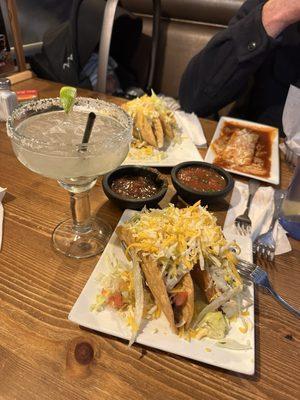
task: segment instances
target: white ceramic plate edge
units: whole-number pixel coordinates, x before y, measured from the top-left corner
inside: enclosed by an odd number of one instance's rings
[[[172,167],[182,162],[189,161],[204,161],[200,154],[196,146],[188,135],[184,134],[182,136],[182,142],[179,144],[175,144],[174,147],[169,147],[166,151],[167,157],[159,161],[154,159],[136,159],[128,156],[122,164],[123,165],[138,165],[156,167]]]

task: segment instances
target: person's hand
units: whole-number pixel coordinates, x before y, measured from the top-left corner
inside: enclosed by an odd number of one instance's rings
[[[299,21],[300,21],[300,0],[270,0],[263,6],[262,20],[263,24],[268,35],[274,38],[278,36],[282,31],[290,25]]]

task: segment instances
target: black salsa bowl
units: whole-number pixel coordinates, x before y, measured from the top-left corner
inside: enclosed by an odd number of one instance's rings
[[[222,199],[228,194],[232,191],[234,185],[234,181],[231,175],[226,171],[224,169],[209,163],[197,161],[193,161],[189,162],[184,162],[177,165],[172,169],[171,173],[171,177],[173,185],[177,193],[185,202],[189,204],[193,204],[201,199],[202,204],[207,204],[212,203],[218,201]],[[214,171],[225,179],[225,186],[222,190],[199,191],[192,188],[182,183],[178,178],[178,174],[180,170],[187,167],[199,167]]]
[[[139,166],[127,165],[129,166],[122,166],[110,172],[103,177],[102,184],[103,190],[107,197],[122,209],[126,209],[141,210],[145,206],[148,208],[155,208],[165,195],[168,188],[168,181],[156,169]],[[117,179],[124,177],[145,177],[150,178],[157,188],[157,192],[155,194],[148,197],[140,198],[133,198],[121,195],[112,190],[112,183]]]

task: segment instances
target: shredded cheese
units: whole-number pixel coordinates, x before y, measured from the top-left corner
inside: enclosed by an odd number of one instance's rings
[[[221,227],[217,225],[217,221],[214,215],[205,208],[200,206],[199,202],[190,207],[180,209],[171,204],[163,210],[146,210],[136,215],[124,225],[130,232],[134,241],[127,247],[126,254],[133,250],[138,256],[142,254],[151,258],[158,263],[164,276],[168,280],[175,278],[185,272],[191,271],[198,262],[201,267],[211,268],[212,273],[216,270],[218,282],[220,289],[239,286],[241,282],[239,275],[235,273],[235,269],[231,267],[236,264],[236,259],[231,251],[229,251],[229,246],[223,235]],[[223,277],[219,277],[222,270]]]

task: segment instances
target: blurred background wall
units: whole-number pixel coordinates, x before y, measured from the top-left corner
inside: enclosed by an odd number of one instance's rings
[[[25,54],[30,55],[39,51],[41,47],[43,34],[48,29],[55,26],[68,19],[72,3],[72,0],[16,0],[16,4],[18,9],[18,15],[23,39],[25,47]],[[10,45],[13,46],[13,42],[9,26],[5,0],[0,0],[0,4],[3,15],[4,18]]]

